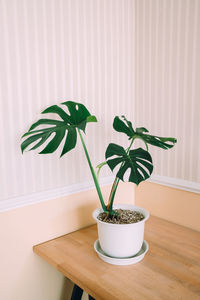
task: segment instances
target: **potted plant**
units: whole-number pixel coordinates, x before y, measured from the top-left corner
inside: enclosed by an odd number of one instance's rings
[[[129,147],[125,149],[121,146],[113,143],[109,144],[105,153],[105,161],[97,166],[97,172],[93,167],[83,136],[88,122],[97,122],[96,116],[90,114],[86,107],[83,104],[70,101],[61,103],[63,107],[56,105],[51,106],[44,110],[41,114],[53,113],[59,116],[61,120],[45,118],[40,119],[32,125],[28,131],[23,136],[24,140],[21,145],[22,154],[30,144],[29,150],[34,150],[46,143],[44,149],[38,153],[43,154],[48,154],[54,152],[59,146],[63,139],[65,139],[64,145],[61,152],[61,157],[76,147],[77,140],[77,135],[80,138],[85,154],[94,182],[100,202],[101,208],[94,211],[93,216],[98,224],[98,230],[100,246],[106,254],[112,257],[124,258],[133,256],[138,253],[142,246],[144,237],[144,224],[150,214],[144,209],[139,207],[127,205],[114,205],[115,194],[120,180],[124,181],[124,174],[129,171],[128,181],[137,185],[151,176],[153,169],[153,165],[151,156],[148,150],[148,144],[165,149],[172,148],[176,142],[176,138],[161,137],[150,135],[147,129],[143,127],[133,129],[132,123],[123,116],[114,118],[113,127],[115,131],[125,134],[128,138],[129,142]],[[100,170],[105,164],[113,171],[118,165],[118,170],[111,190],[109,199],[106,203],[103,198],[98,178]],[[133,145],[136,139],[143,140],[146,149],[141,148],[133,149]],[[63,109],[64,107],[68,109],[68,112]]]

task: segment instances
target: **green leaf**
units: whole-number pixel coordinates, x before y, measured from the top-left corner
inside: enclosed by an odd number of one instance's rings
[[[70,120],[70,117],[63,109],[56,105],[52,105],[54,106],[51,106],[46,109],[41,113],[43,114],[50,113],[54,113],[59,115],[63,120],[64,122],[65,120],[68,124],[72,124]]]
[[[149,134],[137,133],[137,134],[136,138],[138,138],[142,140],[146,143],[154,146],[159,147],[166,150],[173,147],[177,141],[175,138],[169,137],[162,137],[150,135]],[[136,131],[137,132],[137,128]]]
[[[123,181],[124,180],[124,176],[127,171],[130,170],[130,173],[128,181],[136,183],[137,185],[141,182],[147,179],[151,176],[153,169],[152,159],[151,156],[148,151],[144,150],[145,149],[139,148],[134,150],[130,150],[129,154],[127,154],[124,148],[118,145],[114,144],[109,144],[109,145],[106,151],[106,155],[107,163],[111,170],[113,171],[117,165],[120,165],[120,168],[117,173],[116,177],[117,177]],[[112,156],[115,156],[115,158],[109,159],[108,158]]]
[[[54,152],[58,147],[60,144],[62,140],[65,135],[65,130],[63,129],[61,130],[57,130],[55,131],[55,135],[47,145],[40,153],[41,154],[46,154]],[[69,135],[69,132],[68,133]]]
[[[86,107],[82,104],[80,104],[70,101],[69,101],[61,103],[66,106],[67,106],[68,110],[69,110],[70,116],[69,116],[71,124],[77,125],[76,126],[76,127],[81,129],[81,130],[85,131],[85,127],[87,122],[87,118],[90,116],[91,116],[89,112]]]
[[[122,115],[121,120],[118,116],[114,118],[113,127],[116,131],[126,133],[124,134],[128,135],[129,139],[133,138],[134,139],[141,139],[146,145],[146,147],[148,143],[154,146],[159,147],[163,149],[168,149],[173,147],[177,141],[175,138],[169,137],[161,137],[148,134],[147,135],[148,130],[144,127],[136,128],[136,130],[133,129],[132,125],[133,124],[129,121],[123,116]]]
[[[35,149],[45,142],[48,138],[50,135],[50,133],[45,133],[41,134],[36,134],[32,136],[27,138],[21,145],[22,154],[26,148],[31,144],[34,142],[36,142],[39,138],[39,141],[35,146],[30,149],[31,150]]]
[[[66,153],[70,151],[71,149],[75,148],[77,140],[77,138],[76,129],[72,127],[68,130],[68,132],[64,145],[61,155],[62,156]]]
[[[33,143],[36,142],[33,147],[28,150],[34,150],[42,145],[47,141],[47,142],[44,148],[39,154],[45,154],[54,152],[58,148],[65,136],[66,136],[64,144],[61,155],[62,156],[66,153],[75,148],[77,140],[77,130],[78,128],[84,131],[88,122],[97,122],[96,116],[92,116],[84,105],[76,102],[68,101],[61,104],[65,105],[68,109],[69,113],[64,110],[60,107],[56,105],[51,106],[44,110],[41,114],[52,113],[58,115],[62,120],[46,119],[40,119],[36,122],[32,124],[28,132],[26,132],[22,137],[28,137],[22,142],[21,146],[22,154],[26,148]],[[41,125],[46,126],[35,130],[33,129],[40,127]]]
[[[136,128],[136,133],[140,134],[144,132],[149,132],[146,128],[142,127],[138,128]]]
[[[113,143],[111,143],[107,148],[105,155],[106,159],[114,155],[119,155],[121,156],[126,155],[126,152],[123,147]]]
[[[121,117],[123,119],[120,119],[120,117],[116,116],[114,119],[113,126],[113,127],[116,131],[126,133],[124,134],[128,135],[131,139],[132,137],[135,133],[132,127],[132,125],[130,121],[126,121],[128,120],[123,116]]]
[[[87,117],[87,122],[97,122],[97,120],[96,116],[92,115]]]
[[[63,122],[61,121],[49,119],[41,119],[37,121],[38,122],[33,123],[29,129],[29,131],[31,131],[40,125],[63,125]]]

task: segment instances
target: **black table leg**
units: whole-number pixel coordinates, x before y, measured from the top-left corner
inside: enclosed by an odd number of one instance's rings
[[[71,300],[81,300],[83,294],[83,290],[78,286],[75,284],[72,292]],[[89,300],[95,300],[92,296],[88,295]]]
[[[83,292],[83,291],[80,287],[75,284],[72,292],[71,300],[81,300]]]

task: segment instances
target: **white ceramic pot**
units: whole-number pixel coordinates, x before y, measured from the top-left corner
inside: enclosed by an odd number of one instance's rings
[[[145,218],[141,221],[137,223],[127,224],[112,224],[101,221],[97,218],[100,212],[103,212],[102,208],[96,209],[93,213],[93,218],[96,220],[98,229],[98,236],[100,245],[103,251],[108,255],[114,257],[121,258],[130,257],[136,255],[140,250],[142,246],[144,238],[144,228],[145,222],[149,217],[149,212],[143,208],[134,205],[118,204],[119,205],[114,205],[114,209],[119,209],[117,208],[126,209],[137,211],[143,214]]]

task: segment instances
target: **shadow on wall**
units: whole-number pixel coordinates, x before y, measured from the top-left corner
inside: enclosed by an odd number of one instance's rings
[[[70,300],[74,284],[73,286],[73,284],[68,278],[64,277],[63,280],[63,284],[61,293],[60,300]]]

